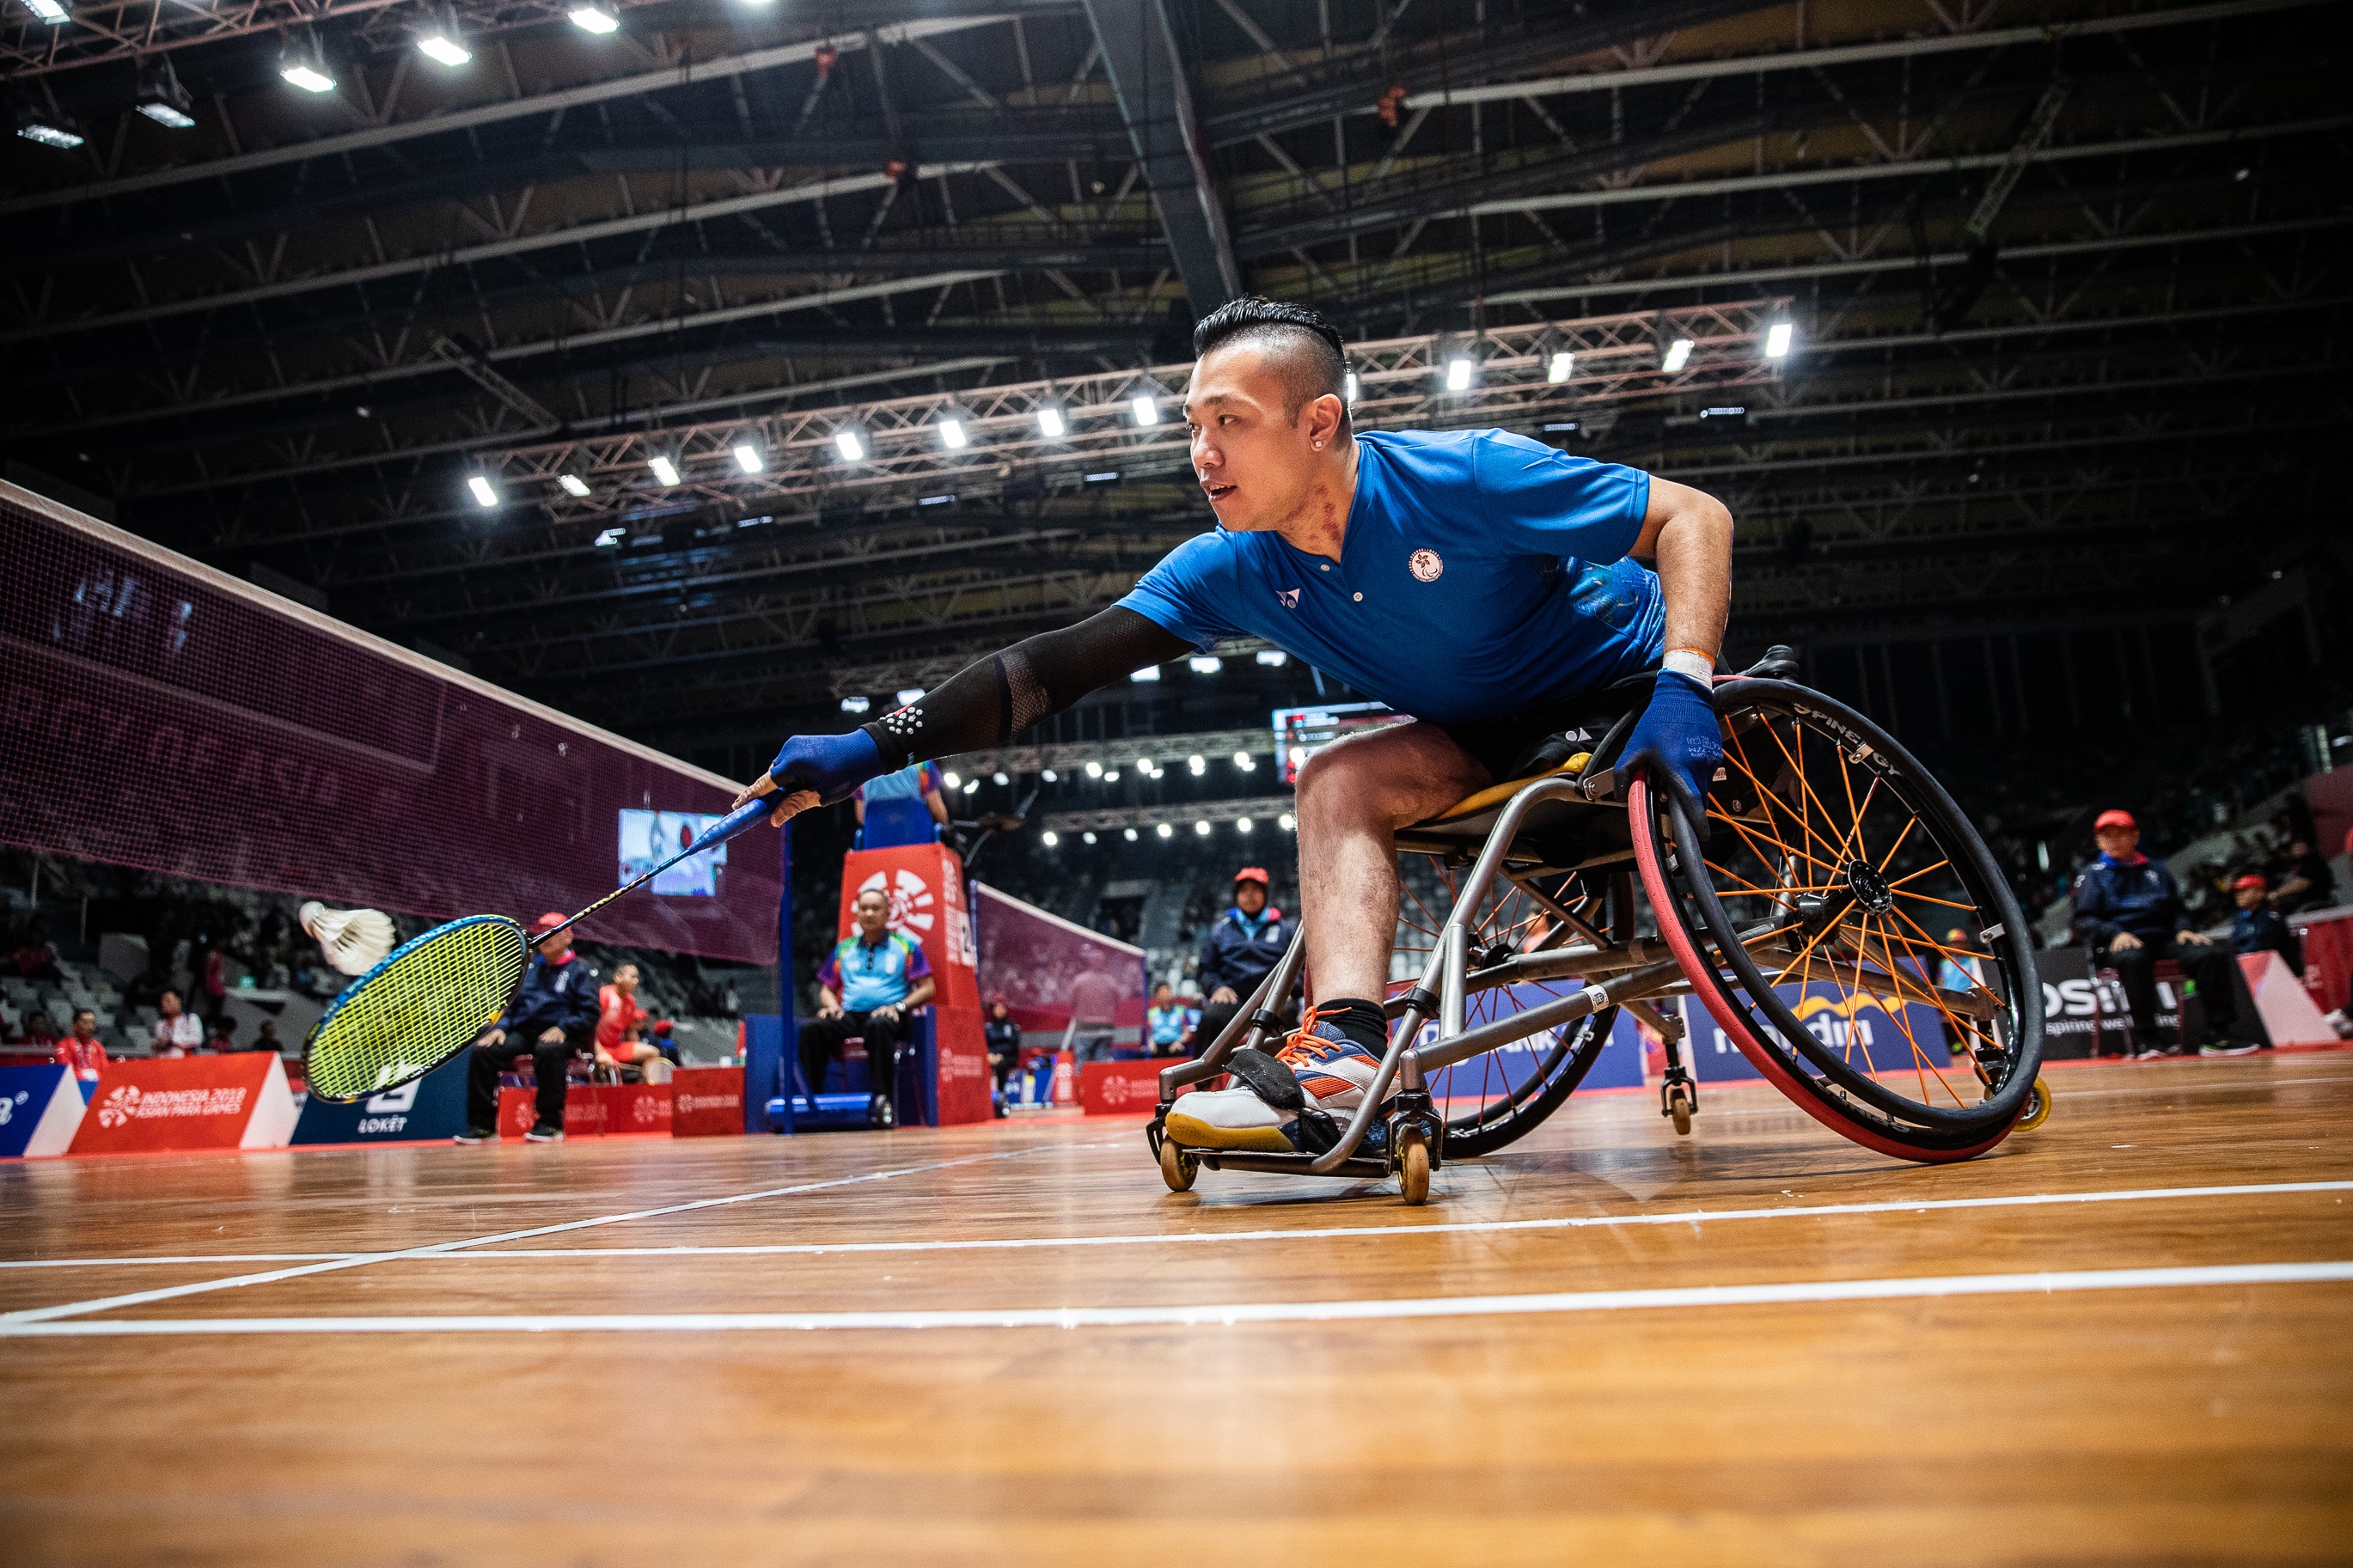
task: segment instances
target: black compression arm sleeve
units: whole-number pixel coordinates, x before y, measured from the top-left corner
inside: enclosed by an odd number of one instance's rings
[[[874,740],[887,766],[894,770],[916,762],[1005,744],[1015,735],[1071,705],[1079,698],[1144,666],[1163,662],[1192,650],[1191,645],[1134,611],[1114,605],[1074,626],[1034,637],[968,667],[912,704],[861,726]]]

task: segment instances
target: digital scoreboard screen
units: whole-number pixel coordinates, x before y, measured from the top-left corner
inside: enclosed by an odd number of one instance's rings
[[[624,883],[635,879],[685,847],[721,817],[715,815],[624,808],[618,812],[619,871]],[[714,897],[718,869],[725,861],[726,847],[723,843],[668,869],[653,879],[649,889],[659,895]]]
[[[1284,782],[1295,786],[1300,767],[1317,749],[1363,731],[1409,721],[1408,715],[1398,714],[1380,702],[1368,701],[1273,710],[1272,726]]]

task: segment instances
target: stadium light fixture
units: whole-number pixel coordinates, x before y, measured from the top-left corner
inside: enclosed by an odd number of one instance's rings
[[[139,88],[133,105],[140,114],[174,132],[193,129],[196,122],[192,114],[193,104],[191,97],[178,80],[169,57],[158,57],[140,70]]]
[[[1245,834],[1251,832],[1254,825],[1252,819],[1247,816],[1243,816],[1236,818],[1235,825],[1237,831]]]
[[[976,777],[965,782],[961,792],[967,795],[975,794],[980,786],[981,781]]]
[[[1249,752],[1238,751],[1233,757],[1233,763],[1238,770],[1245,773],[1254,771],[1255,763],[1253,756]]]
[[[1154,773],[1155,765],[1152,758],[1145,756],[1137,758],[1135,764],[1135,772],[1148,776]]]
[[[52,26],[62,24],[68,19],[67,8],[58,0],[26,0],[26,6],[39,22]]]
[[[1058,834],[1054,830],[1047,829],[1041,835],[1041,842],[1044,847],[1050,848],[1057,847],[1060,841]]]
[[[964,781],[957,772],[951,770],[944,773],[942,779],[944,787],[950,790],[958,789]]]
[[[1294,831],[1296,825],[1295,818],[1292,813],[1282,813],[1278,819],[1278,826],[1284,831]]]
[[[1695,346],[1694,342],[1687,338],[1678,338],[1672,342],[1664,356],[1662,366],[1662,371],[1670,374],[1681,372],[1687,363]]]
[[[853,427],[845,427],[835,432],[832,440],[838,454],[843,461],[854,463],[864,460],[868,454],[868,447],[861,432]]]
[[[1087,777],[1091,779],[1100,779],[1103,775],[1103,765],[1100,762],[1091,761],[1084,764],[1084,771]]]
[[[659,482],[665,488],[675,487],[681,482],[681,475],[675,462],[670,456],[659,454],[649,459],[649,466]]]
[[[576,26],[594,35],[608,35],[617,30],[619,24],[617,16],[602,4],[587,3],[577,5],[568,13],[568,19]]]
[[[1187,757],[1187,772],[1195,776],[1202,776],[1206,771],[1206,759],[1198,753]]]
[[[468,477],[467,485],[477,505],[485,509],[496,507],[499,503],[499,493],[490,479],[484,475],[477,473]]]
[[[965,421],[954,417],[942,418],[939,424],[940,436],[943,446],[951,450],[964,449],[970,444]]]
[[[1255,663],[1263,667],[1279,668],[1286,666],[1289,657],[1286,651],[1280,649],[1267,648],[1258,650],[1255,655]]]
[[[70,122],[58,116],[40,116],[28,107],[20,110],[17,121],[17,135],[52,148],[69,150],[83,145],[86,139],[72,129]]]
[[[1139,393],[1130,401],[1134,423],[1139,426],[1154,426],[1161,422],[1157,395],[1148,393]]]
[[[1092,845],[1098,842],[1097,836],[1094,832],[1089,830],[1082,833],[1082,837],[1083,844]]]
[[[1786,357],[1791,350],[1794,332],[1793,323],[1782,321],[1771,323],[1768,327],[1764,348],[1765,357],[1777,360]]]
[[[1445,367],[1444,383],[1446,390],[1451,393],[1465,392],[1471,387],[1474,367],[1469,357],[1456,356],[1447,361]]]
[[[1155,682],[1162,679],[1160,668],[1156,665],[1144,667],[1131,673],[1131,682],[1142,683]]]
[[[1103,776],[1103,780],[1106,784],[1117,783],[1121,775],[1117,768],[1106,769]]]
[[[1125,842],[1134,843],[1138,840],[1139,836],[1136,828],[1131,826],[1124,830],[1124,837]]]
[[[444,3],[431,5],[417,40],[419,52],[444,67],[454,68],[470,62],[471,53],[463,46],[453,6]]]
[[[1043,783],[1051,784],[1058,782],[1059,776],[1057,771],[1051,768],[1047,768],[1041,771],[1040,778]]]
[[[298,89],[315,94],[332,91],[336,84],[315,35],[290,36],[281,48],[280,69],[280,78]]]
[[[575,474],[566,473],[558,477],[559,487],[566,494],[576,499],[584,499],[591,495],[591,488],[582,478]]]
[[[1574,354],[1571,351],[1558,350],[1550,354],[1547,365],[1546,379],[1549,384],[1559,384],[1567,382],[1572,376],[1574,366]]]
[[[738,444],[733,447],[733,455],[742,471],[746,474],[757,474],[765,468],[765,458],[759,447],[749,440]]]
[[[1188,666],[1194,673],[1206,676],[1218,674],[1222,669],[1222,658],[1214,655],[1197,655],[1188,658]]]
[[[921,699],[924,694],[924,689],[919,688],[899,689],[895,693],[896,701],[902,707],[911,705]]]
[[[991,782],[999,786],[1004,786],[1011,783],[1008,774],[1000,769],[993,773]]]
[[[841,711],[851,714],[862,714],[870,710],[871,704],[869,697],[862,695],[845,696],[840,700],[839,706]]]
[[[1171,824],[1164,822],[1157,825],[1155,828],[1156,835],[1163,838],[1173,837],[1175,829]]]
[[[1195,821],[1194,827],[1197,836],[1205,837],[1208,836],[1212,831],[1211,824],[1206,818]]]
[[[1352,405],[1358,401],[1361,388],[1358,376],[1355,372],[1351,371],[1344,374],[1344,403]]]
[[[626,529],[621,527],[612,527],[604,530],[596,537],[595,545],[600,548],[617,548],[623,542],[626,537]]]
[[[1037,412],[1037,424],[1040,435],[1049,439],[1056,439],[1067,435],[1068,422],[1063,409],[1059,405],[1048,404],[1040,406]]]

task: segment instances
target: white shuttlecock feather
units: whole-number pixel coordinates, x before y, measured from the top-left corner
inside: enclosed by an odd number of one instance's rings
[[[302,905],[298,914],[301,926],[319,942],[323,956],[338,971],[350,976],[363,973],[383,959],[394,946],[397,936],[393,921],[384,912],[370,909],[337,911],[314,900]]]

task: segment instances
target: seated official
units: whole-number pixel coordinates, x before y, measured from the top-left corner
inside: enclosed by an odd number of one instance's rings
[[[1233,887],[1234,903],[1216,918],[1205,938],[1198,963],[1198,982],[1206,999],[1196,1026],[1197,1054],[1216,1041],[1250,995],[1284,954],[1294,934],[1281,910],[1268,906],[1269,876],[1261,867],[1244,867],[1237,871]]]
[[[2237,909],[2232,926],[2232,945],[2235,952],[2242,955],[2264,951],[2276,952],[2300,978],[2305,972],[2301,946],[2284,916],[2272,903],[2263,878],[2253,873],[2240,877],[2233,882],[2233,897]]]
[[[1172,987],[1164,981],[1155,986],[1145,1017],[1145,1041],[1150,1056],[1175,1056],[1194,1054],[1196,1028],[1199,1021],[1199,1014],[1174,996]]]
[[[470,1047],[468,1076],[467,1128],[453,1141],[471,1144],[497,1140],[499,1075],[518,1055],[527,1051],[533,1058],[536,1082],[536,1119],[525,1141],[552,1142],[563,1140],[567,1068],[574,1051],[592,1049],[599,1016],[598,977],[593,966],[574,953],[568,927],[536,942],[519,992],[509,1010]],[[551,911],[533,922],[534,938],[565,924],[565,916]]]
[[[71,1021],[71,1035],[57,1044],[54,1059],[59,1064],[69,1067],[79,1082],[94,1086],[101,1074],[108,1057],[104,1046],[97,1037],[96,1015],[90,1008],[76,1009]]]
[[[2177,962],[2204,1003],[2209,1040],[2200,1045],[2201,1054],[2238,1054],[2228,1035],[2235,1015],[2235,961],[2230,952],[2189,927],[2179,887],[2164,864],[2139,853],[2137,824],[2126,811],[2110,809],[2096,819],[2094,831],[2102,853],[2076,877],[2073,890],[2074,933],[2092,950],[2096,962],[2114,967],[2123,986],[2135,1028],[2137,1060],[2180,1053],[2181,1045],[2163,1039],[2156,1023],[2158,1011],[2154,970],[2159,959]]]
[[[988,1062],[996,1088],[997,1115],[1004,1116],[1008,1078],[1018,1065],[1022,1034],[1019,1022],[1011,1018],[1007,1003],[1000,997],[992,1000],[983,1028]]]
[[[821,1090],[827,1064],[839,1056],[848,1038],[862,1037],[867,1054],[871,1101],[892,1103],[895,1121],[895,1067],[898,1047],[907,1029],[907,1014],[932,999],[935,984],[921,946],[907,935],[888,929],[889,901],[883,891],[870,889],[860,893],[853,906],[857,931],[839,943],[819,967],[820,1005],[818,1017],[799,1030],[801,1065],[811,1096]]]

